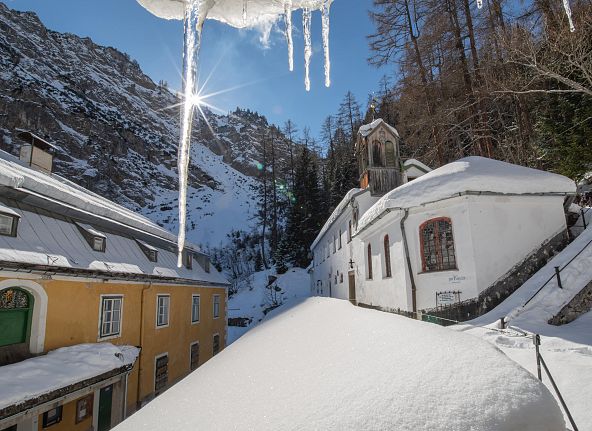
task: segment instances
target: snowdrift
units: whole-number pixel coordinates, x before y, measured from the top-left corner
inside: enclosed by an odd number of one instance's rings
[[[355,307],[345,301],[323,298],[311,298],[290,309],[276,313],[268,320],[248,333],[213,359],[118,426],[116,431],[157,430],[340,430],[444,430],[549,431],[566,430],[560,409],[545,386],[498,350],[482,340],[433,325],[390,314]]]

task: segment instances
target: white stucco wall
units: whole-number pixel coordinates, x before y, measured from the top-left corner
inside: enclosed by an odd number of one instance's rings
[[[411,308],[411,290],[409,286],[407,266],[400,227],[401,214],[397,211],[388,213],[378,222],[358,237],[354,237],[354,259],[357,269],[356,273],[357,301],[364,304],[386,308],[407,310]],[[384,248],[384,238],[388,233],[389,239],[392,277],[386,277],[386,266]],[[367,245],[371,243],[372,257],[373,278],[368,280],[367,261]]]
[[[460,301],[478,296],[475,260],[476,255],[473,246],[472,234],[468,208],[469,197],[463,196],[439,202],[422,207],[411,209],[405,225],[409,246],[409,251],[416,287],[417,310],[436,307],[436,292],[460,291]],[[457,269],[452,270],[429,272],[423,272],[422,265],[420,235],[419,230],[421,225],[428,220],[440,217],[446,217],[451,219],[454,240]]]
[[[311,274],[311,294],[322,296],[330,296],[341,299],[349,299],[348,271],[351,271],[349,263],[351,259],[354,245],[353,241],[348,242],[348,225],[353,216],[353,207],[348,205],[312,250],[314,258]],[[358,208],[360,218],[377,200],[377,197],[371,197],[369,191],[358,195],[353,198]],[[335,237],[337,251],[333,252],[333,241]],[[341,248],[339,248],[339,237],[341,231]],[[326,254],[329,247],[329,255]],[[337,275],[337,283],[335,278]]]
[[[477,284],[479,293],[490,286],[502,276],[536,249],[540,247],[542,243],[566,229],[566,223],[563,207],[564,196],[471,196],[469,200],[469,216],[471,224],[473,246],[476,258]]]

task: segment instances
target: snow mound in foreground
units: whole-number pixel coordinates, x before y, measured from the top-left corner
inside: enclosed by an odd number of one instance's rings
[[[266,430],[426,430],[549,431],[566,430],[560,409],[545,386],[498,350],[482,340],[433,325],[382,312],[355,307],[345,301],[323,298],[311,298],[288,310],[280,312],[248,333],[213,359],[118,426],[116,430]]]

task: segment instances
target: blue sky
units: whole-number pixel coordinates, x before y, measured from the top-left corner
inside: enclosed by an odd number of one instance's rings
[[[301,14],[296,12],[293,19],[295,26],[295,70],[291,74],[288,70],[286,43],[282,33],[283,21],[272,32],[269,47],[261,45],[259,31],[234,29],[214,21],[208,21],[205,26],[201,56],[200,74],[202,79],[215,69],[205,92],[212,92],[232,88],[236,89],[214,97],[211,102],[226,112],[238,106],[255,110],[265,115],[272,123],[281,124],[290,117],[301,130],[307,124],[317,136],[324,117],[335,112],[346,91],[351,90],[364,106],[369,93],[375,90],[382,75],[390,73],[388,69],[377,69],[367,64],[368,46],[366,38],[374,29],[366,11],[371,7],[372,0],[334,0],[331,19],[332,88],[324,88],[320,13],[313,13],[313,53],[311,71],[312,88],[309,94],[304,89],[303,43]],[[47,27],[53,30],[91,37],[98,44],[112,46],[129,54],[154,81],[165,80],[174,88],[180,87],[180,75],[183,32],[182,22],[161,20],[148,13],[133,0],[2,0],[13,9],[35,11]]]

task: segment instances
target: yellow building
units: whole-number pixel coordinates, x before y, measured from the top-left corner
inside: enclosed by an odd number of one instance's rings
[[[176,266],[176,237],[145,218],[51,173],[53,146],[26,131],[20,135],[27,143],[19,159],[0,151],[0,430],[20,431],[39,430],[108,430],[128,415],[208,360],[225,346],[226,326],[227,280],[209,264],[209,258],[195,246],[187,245],[181,269]]]

